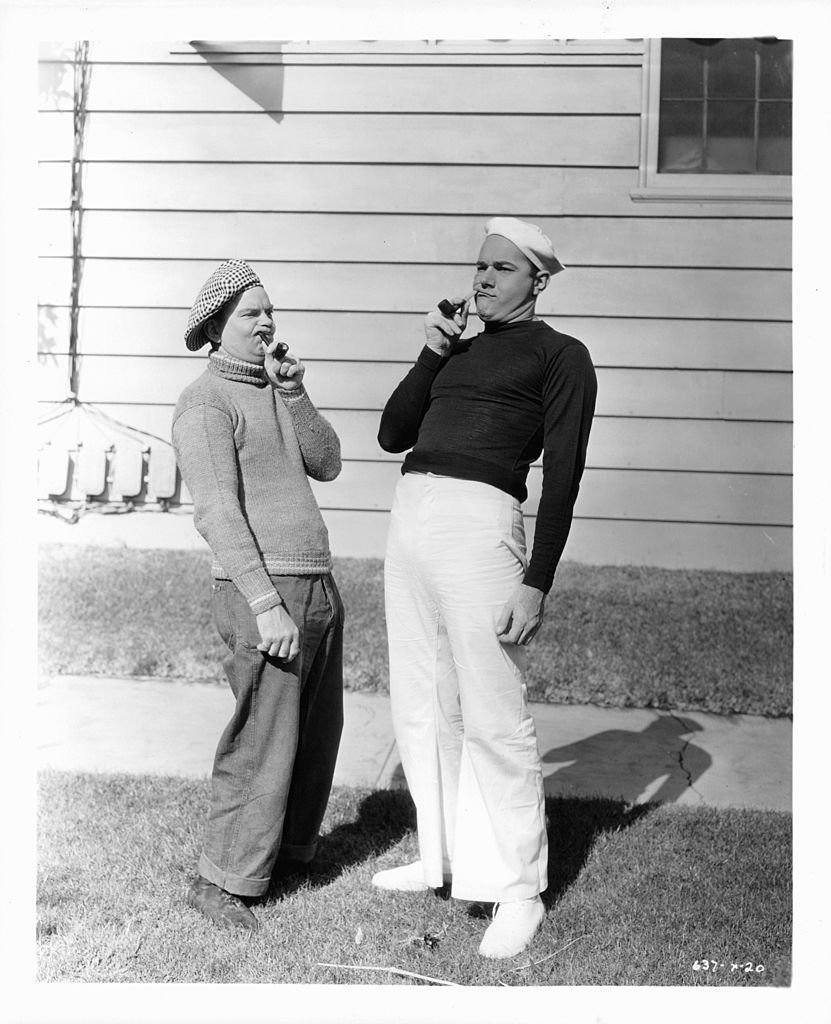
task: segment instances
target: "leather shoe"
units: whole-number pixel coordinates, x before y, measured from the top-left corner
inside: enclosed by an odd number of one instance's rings
[[[243,902],[240,897],[227,891],[199,876],[192,882],[187,895],[187,904],[205,915],[216,925],[241,929],[256,930],[259,925],[256,917]]]

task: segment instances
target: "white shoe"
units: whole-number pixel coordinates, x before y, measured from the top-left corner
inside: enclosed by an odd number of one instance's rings
[[[493,920],[485,932],[479,947],[479,954],[489,958],[505,958],[515,956],[528,946],[544,919],[545,911],[540,895],[528,899],[497,904]]]
[[[372,879],[372,885],[378,888],[386,890],[412,892],[426,891],[432,887],[424,881],[424,873],[421,860],[394,868],[381,871],[375,874]]]

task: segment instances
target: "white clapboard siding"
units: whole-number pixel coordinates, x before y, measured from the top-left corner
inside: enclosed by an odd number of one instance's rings
[[[574,513],[582,518],[659,520],[663,521],[749,523],[757,525],[790,525],[792,483],[790,477],[735,474],[625,471],[604,469],[585,469]],[[323,483],[311,482],[320,507],[383,511],[388,509],[400,469],[396,464],[379,462],[348,462],[336,480]],[[528,479],[528,496],[523,508],[528,515],[536,515],[542,479],[541,469],[532,466]]]
[[[442,297],[467,293],[486,217],[508,213],[533,219],[551,234],[568,271],[552,280],[537,309],[553,326],[586,341],[598,371],[598,405],[575,522],[564,557],[599,564],[646,564],[755,571],[789,569],[791,554],[791,208],[790,203],[638,201],[644,40],[377,41],[351,42],[93,42],[90,105],[84,153],[83,279],[79,322],[80,398],[115,420],[95,422],[79,411],[38,428],[56,451],[81,437],[90,449],[111,440],[113,456],[161,446],[156,475],[165,467],[173,404],[182,388],[201,372],[206,354],[186,354],[181,337],[190,302],[215,264],[231,255],[251,260],[278,308],[278,332],[306,362],[309,393],[343,439],[344,471],[332,484],[315,484],[337,555],[381,555],[401,457],[381,452],[376,439],[380,409],[423,345],[423,313]],[[41,415],[52,415],[68,392],[70,258],[69,199],[71,44],[42,44],[39,124],[40,268],[39,358]],[[532,540],[542,469],[530,471],[527,529]],[[173,501],[191,501],[181,483]]]
[[[612,366],[787,371],[792,369],[791,326],[788,322],[758,322],[627,318],[557,317],[547,318],[553,328],[583,340],[596,366]],[[413,362],[424,342],[423,313],[401,314],[371,313],[287,312],[277,311],[277,330],[301,359],[378,360]],[[79,318],[79,352],[93,354],[161,356],[186,355],[183,339],[188,309],[131,309],[83,308]],[[39,328],[39,352],[61,354],[68,352],[69,311],[66,307],[42,307]],[[467,334],[476,334],[482,329],[477,317],[470,316]],[[205,350],[189,355],[192,360],[204,360]]]
[[[727,472],[740,473],[791,474],[792,428],[790,423],[766,423],[742,421],[601,416],[596,417],[592,427],[587,460],[589,467],[602,468]],[[347,410],[325,409],[323,413],[337,431],[345,459],[400,461],[403,456],[382,451],[376,442],[381,412],[374,410]],[[170,413],[159,421],[167,426]]]
[[[507,158],[519,165],[567,165],[632,166],[638,150],[639,117],[607,117],[587,115],[482,115],[465,119],[464,135],[460,135],[461,118],[451,114],[399,115],[369,114],[285,114],[278,119],[265,113],[183,113],[91,113],[88,118],[84,153],[86,160],[224,160],[242,156],[249,161],[330,161],[390,163],[504,164]],[[71,150],[72,114],[65,112],[43,112],[39,122],[41,159],[66,159]]]
[[[143,66],[128,65],[91,65],[88,107],[89,111],[171,112],[175,111],[299,113],[308,112],[342,112],[490,114],[496,113],[639,114],[642,78],[639,66],[599,66],[582,68],[580,90],[572,89],[574,75],[572,67],[525,66],[519,75],[515,66],[467,67],[462,77],[456,67],[437,64],[414,66],[285,66],[279,65],[239,66],[220,63],[196,65],[160,65],[151,76]],[[51,65],[54,73],[40,93],[43,109],[72,110],[72,65]]]
[[[787,271],[725,270],[675,268],[575,268],[556,276],[542,294],[537,307],[541,315],[580,316],[639,316],[779,320],[791,319],[791,274]],[[277,308],[358,311],[417,312],[429,308],[449,291],[464,294],[470,283],[469,274],[461,267],[384,264],[285,263],[271,266],[260,260],[255,267],[269,283],[269,295]],[[182,306],[183,296],[194,297],[217,262],[86,259],[80,299],[85,306]],[[39,301],[46,306],[66,304],[70,288],[71,260],[65,258],[40,259]]]
[[[86,212],[83,224],[83,252],[89,258],[191,259],[222,258],[222,253],[245,251],[250,260],[269,260],[461,264],[471,270],[484,237],[481,218],[385,215],[228,213],[102,212]],[[789,222],[747,220],[707,222],[699,226],[688,247],[678,248],[679,223],[674,219],[563,218],[537,220],[543,231],[557,239],[557,251],[566,266],[656,266],[789,269],[793,260]],[[45,256],[72,256],[71,222],[68,213],[49,211],[39,213],[39,252]]]
[[[601,368],[597,371],[598,385],[597,412],[602,415],[618,416],[789,421],[792,416],[792,378],[786,373],[754,374],[742,371],[677,371],[657,369]],[[173,403],[186,385],[199,374],[191,358],[85,356],[79,359],[80,398],[85,402]],[[397,363],[325,361],[307,364],[306,386],[319,408],[380,410],[408,368]],[[44,361],[42,399],[54,401],[66,398],[67,356],[52,356]]]
[[[93,41],[89,55],[95,63],[166,64],[200,65],[206,60],[231,64],[299,63],[316,58],[328,64],[340,62],[352,65],[381,62],[405,65],[409,63],[442,64],[449,62],[464,63],[578,63],[581,67],[588,64],[632,63],[640,65],[645,43],[640,39],[552,39],[502,40],[497,45],[487,40],[436,39],[418,40],[270,40],[218,42],[212,41],[163,42],[138,39],[125,42],[109,39]],[[42,67],[73,60],[74,43],[41,41],[38,52]]]
[[[586,464],[592,468],[692,471],[730,473],[791,474],[793,426],[788,422],[771,422],[606,416],[598,414],[593,423]],[[402,454],[384,452],[376,442],[381,412],[377,410],[332,409],[321,406],[321,412],[337,431],[345,460],[401,462]],[[152,438],[131,433],[127,427],[166,440],[170,440],[173,404],[148,405],[105,402],[96,405],[96,409],[116,422],[112,436],[116,447],[152,444]],[[78,437],[83,441],[100,440],[101,419],[91,416],[74,418],[65,417],[41,428],[39,432],[40,443],[50,439],[64,447],[73,445]],[[57,410],[53,404],[41,402],[39,415],[45,419]]]
[[[118,162],[87,163],[84,169],[84,202],[87,209],[117,210],[250,211],[320,213],[404,213],[476,215],[483,219],[504,212],[533,219],[569,215],[692,219],[687,205],[663,201],[633,202],[629,193],[639,185],[637,168],[492,166],[484,176],[476,166],[419,165],[415,174],[411,165],[338,165],[295,163]],[[70,193],[70,164],[65,160],[39,163],[38,182],[39,207],[46,209],[68,209]],[[771,204],[722,202],[696,205],[695,219],[754,218],[790,220],[791,203]]]

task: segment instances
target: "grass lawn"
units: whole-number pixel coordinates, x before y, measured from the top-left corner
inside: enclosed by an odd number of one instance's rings
[[[213,982],[428,985],[410,974],[464,986],[499,985],[784,986],[790,983],[791,904],[791,816],[772,812],[640,806],[631,809],[606,798],[549,800],[550,872],[547,919],[529,951],[509,961],[486,962],[475,952],[486,922],[481,908],[432,894],[390,894],[371,889],[371,873],[415,856],[413,807],[403,791],[335,790],[330,803],[317,863],[307,875],[289,875],[276,882],[268,899],[255,908],[262,927],[255,935],[219,931],[183,903],[195,862],[208,798],[208,782],[155,777],[84,775],[49,772],[41,777],[39,816],[38,980],[45,982]],[[410,975],[348,967],[395,968]]]
[[[786,574],[751,574],[589,566],[563,563],[548,601],[544,625],[529,650],[529,695],[533,701],[784,716],[792,714],[792,578]],[[209,556],[201,552],[83,548],[70,545],[44,545],[40,561],[40,671],[44,674],[86,674],[159,677],[221,682],[221,644],[210,618]],[[335,570],[346,608],[345,684],[350,689],[386,692],[388,684],[382,562],[372,559],[339,559]]]

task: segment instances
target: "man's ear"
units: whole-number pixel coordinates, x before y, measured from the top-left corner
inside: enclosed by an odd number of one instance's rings
[[[548,285],[550,278],[550,274],[546,271],[539,271],[535,277],[533,285],[533,293],[536,295],[543,291]]]
[[[221,333],[214,318],[212,318],[205,323],[204,331],[210,342],[214,343],[218,345],[221,340]]]

